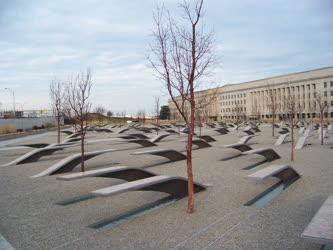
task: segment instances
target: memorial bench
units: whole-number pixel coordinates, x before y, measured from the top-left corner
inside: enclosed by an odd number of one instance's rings
[[[78,153],[67,157],[56,163],[50,167],[38,174],[31,177],[34,178],[41,177],[51,175],[68,172],[72,171],[75,167],[81,163],[81,153]],[[99,155],[110,152],[116,151],[118,149],[109,149],[105,150],[97,151],[85,152],[84,155],[84,161],[88,160]]]
[[[173,162],[186,159],[187,157],[183,154],[182,153],[172,149],[158,149],[160,150],[155,150],[136,152],[132,153],[132,155],[144,155],[148,154],[153,155],[164,157],[168,159]]]
[[[333,196],[329,196],[312,219],[311,221],[301,235],[301,237],[312,242],[328,246],[333,246]]]
[[[264,161],[269,161],[269,162],[280,158],[280,156],[271,148],[260,148],[251,150],[247,151],[241,153],[244,155],[257,154],[262,155],[266,160]]]
[[[131,191],[155,191],[167,193],[171,195],[179,198],[186,197],[188,193],[188,183],[187,179],[182,177],[166,176],[155,176],[147,178],[138,180],[117,185],[89,192],[94,196],[106,197]],[[194,183],[194,192],[196,193],[205,190],[207,186],[201,185],[203,184]]]
[[[38,148],[31,151],[6,164],[2,165],[3,166],[9,166],[22,164],[27,163],[34,162],[38,161],[41,157],[53,154],[54,152],[62,150],[66,147],[64,146],[55,146],[57,147],[52,147]]]
[[[132,181],[150,177],[155,176],[156,176],[156,174],[146,170],[138,168],[123,166],[114,166],[116,167],[111,167],[103,168],[76,173],[60,176],[57,177],[58,180],[70,181],[75,180],[91,177],[113,178],[120,179],[128,181]]]
[[[281,134],[277,140],[274,145],[277,146],[281,146],[279,145],[283,144],[286,139],[290,134],[288,133],[284,133],[286,134]]]
[[[297,180],[300,176],[291,166],[287,165],[271,165],[267,167],[266,167],[251,174],[245,177],[247,179],[253,180],[262,182],[268,178],[273,177],[279,178],[281,181],[285,182],[289,182],[294,179],[297,178]]]

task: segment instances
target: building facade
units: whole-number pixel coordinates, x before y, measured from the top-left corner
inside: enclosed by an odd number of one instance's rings
[[[210,101],[205,109],[209,111],[206,119],[219,121],[226,120],[261,119],[270,119],[275,112],[275,118],[280,120],[286,117],[286,96],[293,96],[296,114],[298,118],[306,119],[318,117],[320,113],[316,96],[321,95],[323,99],[327,102],[327,107],[324,112],[324,116],[331,119],[333,118],[333,67],[327,67],[318,69],[272,77],[253,81],[236,84],[228,84],[216,89],[210,89],[195,93],[196,103],[200,103],[200,99],[210,97]],[[169,105],[172,119],[179,118],[178,113],[173,103],[169,100]],[[272,100],[273,95],[276,103],[273,110]]]

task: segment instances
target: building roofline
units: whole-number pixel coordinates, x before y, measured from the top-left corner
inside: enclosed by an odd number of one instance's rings
[[[327,66],[329,67],[324,67],[320,68],[307,70],[305,71],[290,73],[278,75],[266,78],[263,78],[249,81],[238,83],[230,83],[220,86],[223,87],[236,85],[247,84],[259,81],[268,80],[277,79],[275,78],[283,77],[292,76],[300,74],[312,72],[322,70],[329,69],[333,69],[333,66]]]

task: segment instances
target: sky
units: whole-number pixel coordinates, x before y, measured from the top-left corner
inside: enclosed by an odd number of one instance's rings
[[[171,14],[178,15],[178,0],[159,1],[155,0],[56,0],[0,0],[0,109],[12,109],[12,93],[4,88],[9,88],[14,91],[17,109],[46,109],[50,107],[49,92],[49,84],[55,77],[63,81],[88,68],[92,69],[93,85],[91,95],[92,106],[102,105],[108,110],[130,114],[136,114],[138,110],[145,110],[147,114],[153,111],[154,96],[160,96],[162,104],[167,104],[168,96],[162,82],[155,77],[148,61],[149,45],[153,43],[152,33],[153,27],[152,15],[157,3],[163,3],[170,10]],[[204,4],[204,15],[202,20],[207,31],[214,31],[215,37],[214,41],[215,51],[218,62],[208,82],[215,86],[259,79],[267,77],[329,66],[333,66],[333,1],[329,0],[245,0],[241,1],[221,0],[206,0]]]

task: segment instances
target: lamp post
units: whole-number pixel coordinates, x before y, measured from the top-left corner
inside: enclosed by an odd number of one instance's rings
[[[13,101],[13,107],[14,117],[16,117],[15,101],[15,95],[14,90],[13,90],[9,88],[5,88],[5,90],[7,90],[11,92],[12,93]]]

